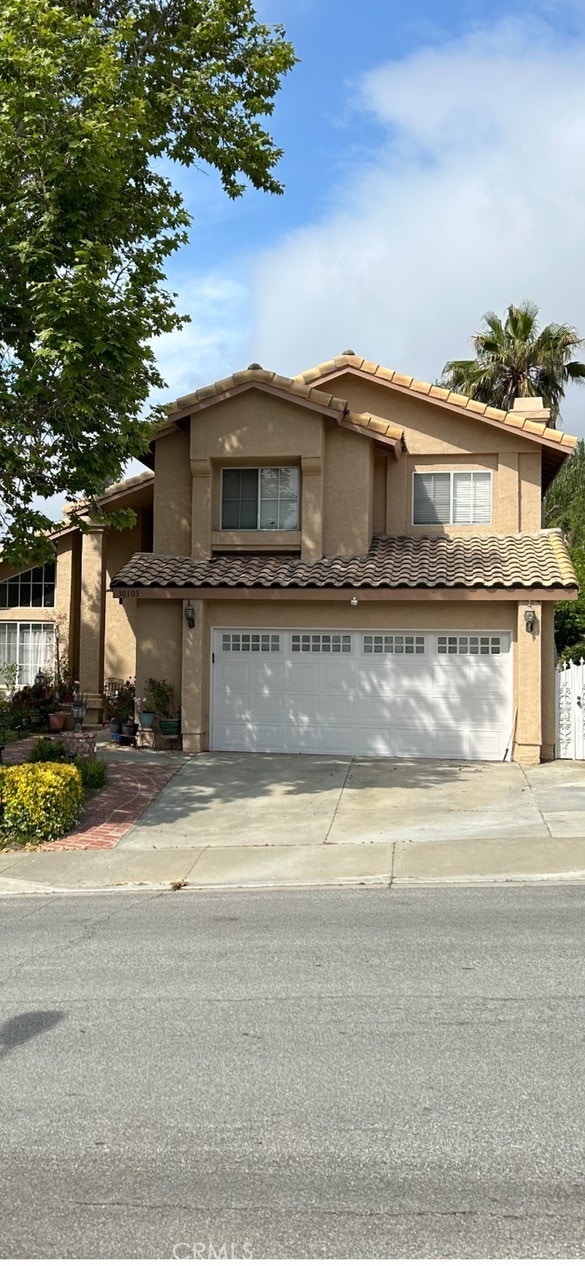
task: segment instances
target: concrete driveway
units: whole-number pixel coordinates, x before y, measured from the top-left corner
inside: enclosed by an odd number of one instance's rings
[[[585,836],[585,765],[562,761],[525,770],[513,764],[409,761],[331,757],[207,753],[187,761],[117,848],[127,850],[217,847],[383,844],[450,840]]]

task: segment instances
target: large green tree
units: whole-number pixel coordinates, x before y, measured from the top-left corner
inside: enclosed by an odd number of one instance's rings
[[[120,475],[126,460],[143,452],[158,414],[145,414],[145,401],[162,382],[150,344],[157,335],[178,329],[184,321],[164,283],[167,260],[188,238],[189,216],[173,182],[170,162],[216,168],[229,198],[240,196],[247,184],[277,194],[282,189],[273,171],[281,153],[260,121],[272,112],[275,93],[296,58],[281,28],[260,24],[249,0],[1,0],[0,19],[0,530],[4,557],[18,565],[34,550],[48,521],[33,501],[57,493],[91,500]]]
[[[510,305],[503,320],[492,311],[483,316],[483,328],[470,339],[475,352],[475,359],[450,361],[443,368],[442,384],[473,398],[503,409],[511,409],[517,397],[542,397],[546,407],[550,408],[553,425],[558,416],[565,389],[569,382],[585,383],[585,363],[575,358],[583,345],[583,340],[571,325],[551,323],[540,329],[537,306],[528,301],[517,306]]]

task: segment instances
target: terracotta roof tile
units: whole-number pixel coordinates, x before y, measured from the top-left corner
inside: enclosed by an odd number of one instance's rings
[[[577,582],[562,533],[556,529],[533,534],[497,535],[454,538],[423,538],[374,536],[367,556],[349,558],[327,557],[315,562],[304,562],[298,557],[236,554],[217,555],[206,561],[149,554],[135,554],[112,581],[112,588],[222,587],[253,588],[472,588],[504,589],[559,588],[575,590]]]
[[[578,439],[554,428],[547,427],[545,423],[523,418],[519,411],[507,411],[483,405],[468,397],[396,372],[354,356],[343,355],[314,367],[298,375],[299,380],[306,383],[317,381],[330,374],[345,368],[353,368],[386,382],[408,389],[415,394],[427,396],[452,404],[475,413],[481,413],[487,418],[504,424],[518,430],[525,430],[558,444],[567,450],[575,447]]]
[[[337,413],[340,425],[347,419],[355,427],[372,434],[375,439],[398,441],[402,439],[403,429],[384,418],[378,418],[369,413],[354,413],[350,411],[348,401],[332,395],[327,389],[312,386],[310,380],[293,379],[262,369],[237,371],[229,377],[199,389],[187,396],[181,398],[167,408],[171,418],[173,413],[183,412],[191,407],[195,410],[198,406],[243,385],[256,383],[265,384],[296,397],[305,399],[319,406]],[[328,362],[330,369],[334,370],[337,366],[332,362]]]

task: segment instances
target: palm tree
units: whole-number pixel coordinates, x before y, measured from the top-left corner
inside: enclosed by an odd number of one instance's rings
[[[476,355],[476,359],[447,362],[440,384],[498,408],[511,409],[516,398],[534,396],[543,398],[544,405],[550,409],[553,423],[558,417],[567,382],[585,383],[585,364],[572,358],[585,343],[573,326],[551,323],[540,330],[537,306],[529,301],[516,306],[509,305],[504,322],[492,311],[483,316],[484,328],[471,339]]]

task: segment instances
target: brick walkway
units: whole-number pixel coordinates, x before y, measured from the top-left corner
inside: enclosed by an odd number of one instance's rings
[[[59,840],[46,843],[41,846],[43,850],[90,849],[112,849],[158,795],[177,771],[180,766],[147,765],[132,761],[132,764],[124,765],[109,761],[108,766],[108,784],[87,803],[82,813],[79,825],[75,831]]]

